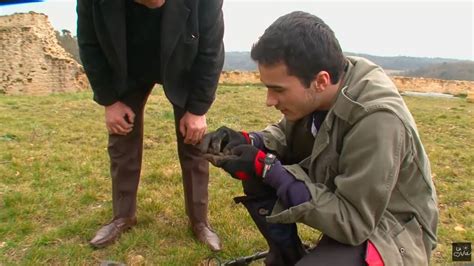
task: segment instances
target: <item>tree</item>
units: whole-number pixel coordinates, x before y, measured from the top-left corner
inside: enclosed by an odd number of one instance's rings
[[[78,44],[76,36],[72,36],[71,32],[69,30],[63,29],[62,34],[58,31],[55,31],[56,36],[60,45],[66,50],[66,52],[70,53],[75,60],[79,63],[82,64],[80,59],[79,52]]]

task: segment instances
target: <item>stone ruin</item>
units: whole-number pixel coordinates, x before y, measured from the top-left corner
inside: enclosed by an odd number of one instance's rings
[[[53,28],[48,19],[47,15],[33,12],[28,13],[17,13],[12,15],[0,16],[0,94],[4,94],[17,95],[21,94],[36,95],[43,95],[55,92],[68,92],[79,91],[88,89],[88,82],[82,66],[74,60],[72,56],[61,47],[57,39]]]

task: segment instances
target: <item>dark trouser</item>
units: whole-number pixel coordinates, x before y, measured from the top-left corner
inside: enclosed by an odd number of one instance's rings
[[[148,97],[151,91],[151,87],[141,91],[137,91],[125,97],[121,100],[134,111],[135,115],[134,127],[131,133],[124,136],[120,135],[109,135],[109,141],[108,148],[111,165],[113,204],[113,212],[114,218],[125,217],[132,217],[136,215],[136,209],[137,191],[140,177],[143,148],[143,111]],[[208,162],[199,155],[199,150],[191,145],[183,143],[183,138],[179,130],[179,121],[186,111],[174,105],[174,112],[178,152],[182,171],[185,200],[186,212],[192,224],[201,223],[207,224],[209,166]]]
[[[297,228],[296,224],[289,224],[267,223],[266,216],[270,215],[277,199],[275,191],[270,187],[258,180],[254,179],[242,182],[246,196],[235,198],[235,201],[243,204],[247,209],[250,215],[269,246],[269,250],[265,260],[265,265],[280,266],[289,265],[293,265],[304,256],[306,252],[297,233]]]
[[[323,236],[315,248],[313,249],[296,264],[298,266],[302,266],[319,265],[323,266],[327,265],[336,266],[366,266],[365,258],[366,252],[366,242],[360,245],[356,246],[347,245],[339,242],[325,235]]]
[[[286,224],[270,223],[266,222],[265,216],[270,215],[276,200],[276,194],[273,188],[258,180],[253,179],[242,182],[246,196],[234,199],[238,202],[244,204],[255,223],[269,245],[269,252],[265,260],[265,265],[310,265],[353,266],[366,265],[365,261],[366,243],[356,246],[345,245],[325,235],[321,239],[316,247],[307,253],[304,248],[297,233],[297,228],[296,224]]]

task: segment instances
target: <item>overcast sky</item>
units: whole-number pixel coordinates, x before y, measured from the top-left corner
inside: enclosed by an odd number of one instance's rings
[[[384,56],[396,56],[437,57],[474,60],[473,49],[474,42],[473,27],[474,0],[465,0],[461,1],[451,0],[434,1],[418,0],[376,0],[369,1],[353,0],[298,0],[224,0],[224,12],[226,28],[224,41],[227,51],[249,51],[251,46],[271,23],[281,15],[297,10],[305,11],[321,17],[335,32],[344,51]],[[75,36],[76,26],[75,0],[49,0],[38,3],[0,6],[0,15],[32,11],[44,13],[48,15],[53,26],[58,30],[69,29]]]

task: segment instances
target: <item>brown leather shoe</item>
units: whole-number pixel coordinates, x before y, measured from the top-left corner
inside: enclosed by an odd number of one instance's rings
[[[113,220],[113,221],[99,229],[93,239],[89,242],[93,247],[98,248],[102,248],[108,246],[113,243],[119,238],[121,234],[137,224],[137,220],[136,217],[128,217],[126,218],[118,218]]]
[[[205,244],[213,251],[218,251],[222,250],[220,240],[217,234],[208,226],[202,223],[198,223],[200,224],[193,225],[192,228],[194,234],[199,241]]]

